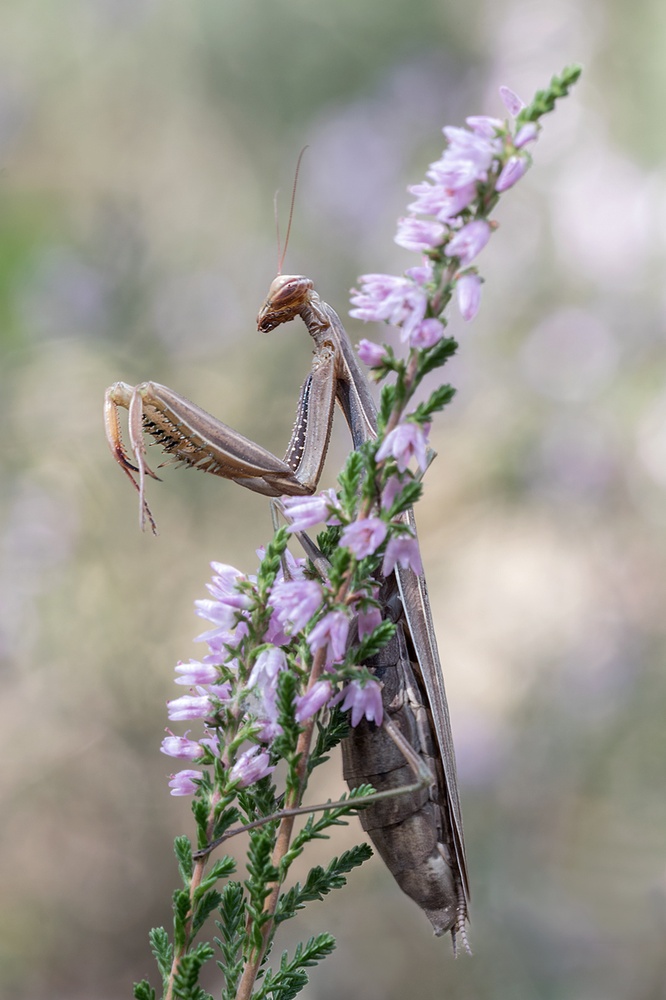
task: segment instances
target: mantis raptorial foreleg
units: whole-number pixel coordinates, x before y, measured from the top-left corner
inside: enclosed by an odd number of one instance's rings
[[[309,279],[281,277],[274,282],[272,295],[258,320],[259,328],[267,331],[301,313],[316,344],[311,370],[302,388],[294,428],[284,459],[280,459],[169,388],[153,382],[145,382],[135,387],[119,382],[107,389],[105,403],[105,420],[107,439],[116,460],[140,493],[142,526],[146,517],[154,524],[145,496],[145,475],[157,478],[146,462],[143,432],[148,432],[174,461],[232,480],[258,493],[273,497],[283,495],[306,495],[314,492],[320,477],[330,437],[335,399],[344,373],[337,347],[334,320],[313,290]],[[118,417],[118,407],[128,408],[130,445],[136,464],[130,461],[122,442]]]
[[[468,887],[461,813],[449,716],[425,580],[411,570],[398,567],[382,586],[386,611],[397,625],[394,639],[369,666],[384,683],[384,707],[391,724],[409,744],[411,752],[393,751],[394,736],[368,723],[354,729],[343,752],[348,781],[383,788],[382,796],[365,811],[363,821],[374,844],[401,887],[425,911],[438,934],[448,931],[465,939]],[[105,416],[107,438],[115,458],[140,494],[142,524],[153,520],[145,498],[145,475],[157,478],[146,462],[143,432],[148,432],[173,460],[234,481],[254,491],[273,497],[306,495],[315,491],[325,461],[336,399],[343,410],[356,449],[377,435],[376,412],[368,384],[337,314],[316,293],[310,280],[302,276],[277,276],[257,320],[259,331],[267,332],[300,314],[315,344],[312,368],[301,390],[295,426],[284,459],[280,459],[166,387],[147,382],[133,388],[118,382],[106,392]],[[118,416],[119,406],[129,410],[129,439],[134,461],[130,460],[121,440]],[[426,765],[432,780],[412,782],[416,759],[419,772]],[[412,512],[405,515],[415,534]]]

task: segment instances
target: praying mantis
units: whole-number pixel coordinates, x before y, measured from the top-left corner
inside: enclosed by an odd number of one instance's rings
[[[427,915],[437,935],[449,932],[466,946],[469,888],[454,750],[446,696],[425,578],[399,565],[382,584],[380,595],[387,616],[396,623],[396,632],[389,644],[367,664],[382,683],[386,723],[381,727],[362,721],[343,742],[344,774],[351,786],[367,782],[380,791],[394,788],[396,795],[376,801],[360,814],[363,825],[396,881]],[[231,480],[255,492],[271,497],[310,495],[316,490],[327,453],[336,401],[344,413],[355,449],[377,436],[376,409],[367,380],[360,367],[349,338],[337,314],[316,292],[312,281],[303,275],[277,275],[257,318],[258,330],[266,333],[300,315],[314,343],[313,362],[301,390],[295,423],[284,459],[280,459],[169,388],[149,381],[133,387],[118,381],[105,392],[105,422],[107,438],[114,457],[139,494],[141,523],[156,526],[145,496],[145,477],[158,478],[146,463],[145,431],[177,462]],[[128,409],[132,462],[120,438],[119,407]],[[428,783],[415,790],[409,756],[417,758],[430,774]],[[408,750],[404,753],[390,732],[397,728]],[[408,521],[415,531],[412,512]]]

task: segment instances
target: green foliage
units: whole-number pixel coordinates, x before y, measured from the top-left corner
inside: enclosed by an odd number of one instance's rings
[[[339,545],[339,541],[342,529],[342,526],[328,526],[324,531],[317,534],[317,545],[323,555],[329,560]]]
[[[133,983],[133,995],[136,1000],[156,1000],[156,992],[150,985],[147,980],[143,980],[138,983]]]
[[[152,929],[149,936],[151,945],[151,949],[156,961],[163,985],[166,988],[173,959],[173,949],[168,939],[168,935],[164,928],[160,927]],[[146,979],[133,985],[133,994],[136,1000],[156,1000],[156,993]]]
[[[264,901],[270,893],[270,884],[278,880],[279,874],[272,862],[272,853],[274,848],[276,824],[272,822],[250,832],[247,863],[248,875],[245,885],[248,894],[247,909],[250,919],[250,946],[254,949],[260,949],[262,945],[262,929],[268,918],[263,909]]]
[[[384,620],[372,632],[372,633],[360,641],[355,653],[355,657],[358,662],[363,663],[371,657],[374,656],[388,643],[395,633],[396,627],[394,623],[388,620]]]
[[[168,939],[167,931],[161,927],[155,928],[150,932],[150,937],[151,949],[154,956],[161,976],[164,982],[167,980],[171,967],[173,959],[173,948]]]
[[[207,943],[202,943],[181,958],[173,980],[173,992],[174,1000],[213,1000],[212,996],[197,985],[202,966],[215,955],[211,945]]]
[[[314,966],[335,949],[335,941],[332,935],[324,933],[311,938],[304,944],[297,945],[293,958],[290,962],[285,952],[282,956],[279,969],[274,973],[268,971],[262,988],[255,996],[255,1000],[262,1000],[269,995],[277,1000],[290,1000],[298,994],[308,982],[308,978],[303,969]]]
[[[221,936],[214,939],[222,955],[222,960],[217,962],[219,968],[223,971],[225,979],[225,988],[222,994],[222,1000],[234,1000],[243,965],[243,944],[245,939],[244,928],[246,916],[245,901],[242,885],[238,882],[229,882],[223,890],[219,909],[220,920],[215,922]]]
[[[342,795],[336,804],[318,813],[309,815],[302,829],[295,834],[283,860],[283,871],[286,872],[291,864],[300,853],[309,841],[316,839],[327,839],[326,830],[333,826],[346,825],[346,817],[355,814],[358,808],[353,799],[373,794],[374,790],[371,785],[362,785],[350,792],[348,796]]]
[[[265,555],[260,564],[257,575],[257,582],[260,602],[264,603],[269,592],[281,567],[281,563],[289,540],[289,534],[286,526],[281,526],[275,533],[272,539],[266,547]]]
[[[423,490],[421,482],[417,480],[410,480],[408,479],[403,482],[402,488],[391,507],[387,512],[388,517],[393,518],[406,511],[416,503],[421,497]]]
[[[209,815],[209,806],[207,801],[201,796],[195,796],[192,802],[191,806],[197,829],[197,844],[199,848],[205,847],[207,842],[207,831]]]
[[[353,518],[356,508],[365,464],[364,459],[360,451],[353,451],[349,454],[344,468],[338,478],[340,488],[339,495],[343,510],[349,519]]]
[[[426,423],[430,421],[434,413],[440,411],[451,402],[455,394],[455,389],[446,383],[436,388],[431,394],[428,400],[419,404],[414,411],[414,419],[421,423]]]
[[[215,840],[222,836],[230,827],[239,822],[240,818],[239,810],[236,808],[224,809],[222,813],[215,819],[211,832],[210,840]],[[200,831],[203,839],[199,839],[198,847],[203,850],[207,845],[206,827],[204,826]]]
[[[325,869],[318,865],[311,869],[303,886],[297,883],[285,893],[281,895],[276,914],[276,922],[281,922],[292,917],[310,901],[320,901],[334,889],[343,887],[346,883],[345,875],[371,857],[372,851],[370,845],[363,843],[345,852],[339,858],[334,857]]]
[[[378,425],[380,433],[384,430],[394,409],[396,397],[394,387],[388,384],[384,384],[381,391],[378,418]]]
[[[339,547],[330,553],[330,563],[329,578],[331,589],[334,593],[340,588],[347,573],[351,569],[352,557],[348,549],[343,547]]]
[[[325,726],[318,722],[316,740],[308,762],[308,775],[321,764],[328,760],[328,753],[348,735],[349,725],[347,714],[342,712],[338,706],[330,710],[328,724]]]
[[[191,879],[193,868],[193,864],[191,843],[188,837],[184,836],[178,836],[174,842],[174,851],[177,857],[179,873],[184,885],[188,886]]]
[[[553,111],[557,100],[567,96],[571,88],[578,80],[582,72],[582,67],[578,65],[574,65],[565,68],[559,76],[553,76],[547,89],[538,91],[530,105],[524,108],[517,117],[517,124],[530,121],[537,121],[545,114]]]
[[[238,789],[238,801],[246,820],[250,822],[273,813],[278,806],[278,802],[276,789],[269,775],[245,789]]]
[[[174,918],[174,944],[176,951],[180,952],[186,948],[189,943],[188,939],[187,922],[189,916],[190,906],[190,899],[188,890],[176,890],[173,895],[172,899],[172,903]]]
[[[196,908],[192,921],[192,938],[194,938],[206,922],[211,913],[218,909],[221,899],[221,894],[216,890],[210,890],[203,893],[197,901]],[[199,889],[196,896],[199,896],[200,891]]]
[[[423,378],[428,374],[434,370],[443,367],[447,362],[456,352],[459,346],[456,340],[452,338],[441,338],[433,347],[428,350],[421,353],[418,364],[418,375],[419,379]]]
[[[285,785],[287,794],[296,790],[299,781],[297,773],[298,759],[296,748],[300,731],[300,727],[295,720],[295,699],[299,691],[298,679],[294,673],[285,670],[281,672],[278,678],[277,703],[279,724],[282,728],[282,733],[277,735],[273,741],[272,750],[275,759],[283,759],[287,764],[288,769]]]

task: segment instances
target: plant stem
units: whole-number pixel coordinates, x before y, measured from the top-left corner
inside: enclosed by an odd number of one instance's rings
[[[195,895],[201,883],[208,858],[208,855],[195,861],[189,887],[190,905],[184,928],[183,945],[175,950],[164,1000],[173,1000],[173,989],[175,976],[178,970],[181,960],[191,944],[191,932],[195,909]],[[212,836],[216,808],[220,800],[220,795],[217,791],[212,795],[211,806],[207,827],[207,840]]]
[[[271,890],[264,903],[263,912],[268,918],[262,928],[262,946],[249,959],[243,971],[236,996],[236,1000],[250,1000],[255,980],[272,934],[275,912],[278,904],[281,882],[276,880],[271,886]],[[298,785],[285,802],[287,810],[299,807],[304,790],[311,742],[315,724],[315,717],[311,717],[299,737],[296,749],[298,760],[296,772]],[[273,866],[279,870],[283,859],[289,848],[296,814],[284,815],[280,823],[272,858]],[[319,649],[314,657],[308,687],[308,692],[321,675],[326,661],[326,649]]]

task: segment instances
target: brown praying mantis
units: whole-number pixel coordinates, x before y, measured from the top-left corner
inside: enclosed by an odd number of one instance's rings
[[[398,884],[425,912],[438,935],[450,931],[455,945],[457,935],[466,947],[469,891],[461,811],[449,714],[425,578],[399,566],[382,584],[380,595],[387,616],[396,623],[396,632],[387,646],[367,664],[382,683],[386,724],[380,728],[363,720],[343,743],[344,774],[351,787],[366,782],[385,794],[361,813],[361,822]],[[158,478],[147,464],[143,435],[146,431],[175,461],[233,481],[253,491],[270,497],[307,495],[315,492],[327,454],[336,400],[341,406],[356,449],[377,435],[376,407],[346,331],[334,310],[317,295],[311,280],[303,276],[277,275],[257,319],[258,331],[268,332],[300,315],[315,344],[311,369],[301,389],[296,419],[286,454],[282,460],[167,387],[148,381],[133,387],[119,381],[107,390],[105,400],[106,435],[114,457],[139,493],[141,523],[156,526],[145,496],[145,477]],[[119,406],[129,410],[129,437],[133,462],[120,439]],[[417,788],[413,783],[414,766],[406,759],[416,756],[431,777]],[[410,752],[405,754],[389,731],[397,729]],[[413,513],[407,515],[414,531]]]

